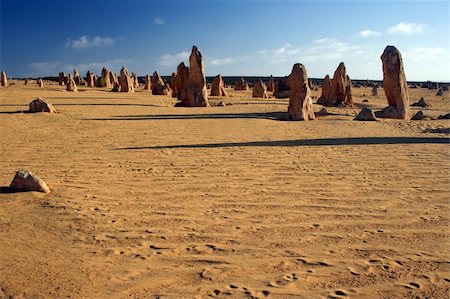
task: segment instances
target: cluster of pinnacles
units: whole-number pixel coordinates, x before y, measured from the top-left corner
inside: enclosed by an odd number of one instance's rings
[[[143,89],[151,92],[155,95],[164,95],[173,97],[179,100],[176,106],[199,107],[209,107],[203,57],[198,48],[193,46],[189,59],[189,68],[183,61],[178,65],[176,73],[172,73],[171,80],[167,82],[155,71],[152,76],[146,75]],[[253,86],[252,97],[257,98],[268,98],[268,91],[273,92],[276,98],[289,98],[288,119],[293,120],[315,120],[311,95],[312,82],[308,79],[306,67],[302,64],[298,63],[293,66],[291,74],[275,82],[272,76],[266,85],[262,80],[256,80]],[[363,110],[355,119],[362,120],[373,120],[377,117],[404,119],[410,119],[408,87],[405,75],[401,53],[393,46],[387,46],[381,56],[383,73],[383,87],[388,102],[388,106],[374,115],[370,109]],[[140,86],[137,75],[133,72],[131,76],[126,68],[122,67],[118,78],[108,68],[103,68],[99,77],[90,71],[87,72],[85,80],[75,68],[73,74],[66,76],[64,72],[59,73],[59,85],[66,85],[66,90],[70,92],[77,92],[80,85],[91,87],[111,88],[113,92],[133,92]],[[321,97],[317,100],[317,104],[328,106],[353,106],[352,89],[352,84],[342,61],[335,71],[332,79],[327,75],[323,81]],[[212,82],[210,96],[227,96],[223,77],[219,73]],[[242,76],[234,85],[234,90],[249,90],[249,84]],[[32,110],[51,111],[44,102],[40,101],[33,104]],[[0,83],[2,87],[8,87],[7,74],[2,70]],[[372,96],[378,96],[377,85],[372,88]],[[38,78],[37,83],[40,88],[44,86],[43,79]],[[443,89],[439,88],[438,94],[443,94]],[[30,84],[30,80],[25,80],[26,85]]]

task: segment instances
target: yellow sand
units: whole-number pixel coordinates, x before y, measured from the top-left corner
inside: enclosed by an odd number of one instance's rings
[[[382,108],[387,102],[381,88],[378,97],[371,97],[370,88],[353,88],[357,108],[328,108],[334,114],[309,122],[280,121],[287,110],[287,100],[271,98],[267,100],[251,99],[251,92],[235,92],[228,88],[229,97],[212,99],[212,103],[225,102],[231,106],[206,108],[174,108],[175,99],[153,95],[141,90],[130,94],[109,92],[105,89],[80,87],[79,93],[64,92],[64,87],[47,81],[43,89],[12,80],[15,85],[0,89],[0,119],[1,141],[0,186],[8,187],[17,169],[27,169],[45,180],[52,190],[49,195],[33,192],[0,194],[0,298],[146,298],[241,297],[262,298],[448,298],[450,282],[449,216],[450,172],[448,134],[438,132],[450,127],[449,120],[419,121],[381,120],[377,122],[359,122],[351,120],[363,106]],[[425,89],[409,89],[412,103],[424,96],[432,105],[426,112],[434,117],[450,112],[448,92],[443,97]],[[26,109],[29,102],[40,95],[55,106],[59,114],[29,114],[17,112]]]

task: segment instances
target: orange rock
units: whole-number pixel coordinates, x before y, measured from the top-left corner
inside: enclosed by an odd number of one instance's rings
[[[262,82],[263,81],[259,79],[255,81],[253,88],[252,97],[255,98],[268,98],[266,85]]]
[[[50,190],[45,182],[30,172],[24,170],[20,170],[16,172],[16,173],[10,185],[11,189],[22,191],[34,191],[46,193],[50,193]]]
[[[219,73],[215,78],[212,83],[211,90],[211,96],[227,96],[227,94],[225,90],[225,87],[222,76]]]
[[[38,99],[34,99],[29,105],[29,112],[32,113],[44,112],[51,113],[56,113],[56,111],[53,106],[53,105],[49,103],[45,100],[42,98],[36,98]]]
[[[308,85],[308,79],[306,69],[302,64],[296,63],[298,64],[294,64],[292,71],[288,78],[289,85],[290,89],[289,95],[290,97],[288,111],[288,120],[304,120],[306,121],[315,119],[314,110],[313,112],[312,105],[311,92]]]
[[[407,83],[405,75],[401,53],[393,46],[387,46],[384,51],[381,57],[383,72],[383,86],[389,106],[382,111],[378,116],[381,117],[403,119],[407,120],[410,118],[409,107],[409,97],[407,87]]]

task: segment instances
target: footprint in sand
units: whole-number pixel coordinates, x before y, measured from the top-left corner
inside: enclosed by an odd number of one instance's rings
[[[335,290],[335,291],[327,297],[330,299],[344,298],[348,296],[347,292],[343,290]]]

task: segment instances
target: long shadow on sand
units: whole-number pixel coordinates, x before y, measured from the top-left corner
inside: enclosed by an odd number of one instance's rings
[[[450,139],[448,138],[408,137],[359,137],[355,138],[335,138],[313,139],[291,140],[266,141],[244,142],[218,143],[194,144],[178,145],[156,146],[131,147],[117,148],[114,150],[135,150],[158,149],[181,149],[204,148],[236,147],[289,147],[312,146],[332,146],[355,145],[382,145],[405,144],[450,144]]]
[[[0,194],[5,194],[18,193],[25,192],[25,191],[12,188],[4,186],[3,186],[1,187],[0,188]]]
[[[228,119],[251,118],[264,119],[281,120],[285,120],[286,112],[266,112],[262,113],[228,113],[196,114],[167,114],[163,115],[159,114],[151,115],[133,115],[115,116],[108,118],[97,118],[87,119],[90,120],[100,121],[103,120],[131,120],[135,121],[150,120],[179,120],[202,119]]]

